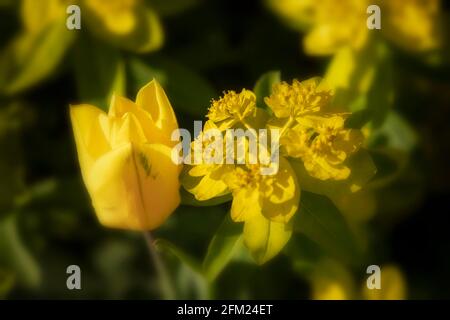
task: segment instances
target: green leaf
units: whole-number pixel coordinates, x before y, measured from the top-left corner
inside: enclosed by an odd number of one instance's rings
[[[142,60],[132,59],[129,63],[129,69],[133,91],[136,92],[144,85],[154,78],[160,82],[169,97],[173,108],[177,111],[203,119],[207,112],[211,99],[217,96],[215,89],[210,85],[208,81],[198,74],[188,68],[169,59],[153,56],[148,59],[148,64]]]
[[[18,283],[29,288],[34,288],[38,286],[41,280],[41,275],[39,267],[35,259],[31,255],[23,243],[20,237],[16,223],[16,215],[11,215],[0,221],[0,251],[2,254],[0,257],[0,264],[5,265],[16,273]]]
[[[87,34],[83,34],[80,38],[74,51],[74,68],[79,99],[85,103],[91,103],[107,111],[109,105],[109,101],[113,93],[120,95],[125,95],[125,68],[119,51],[99,41],[94,39]]]
[[[371,120],[371,111],[366,109],[362,109],[364,110],[359,110],[354,112],[346,119],[345,123],[345,127],[347,128],[360,129]]]
[[[239,244],[242,240],[242,226],[240,223],[236,223],[231,219],[230,214],[227,214],[224,220],[212,239],[209,245],[208,250],[203,263],[203,271],[209,281],[213,282],[221,272],[228,264],[231,260]]]
[[[380,126],[383,122],[392,106],[394,99],[394,87],[391,60],[389,51],[383,43],[378,41],[372,41],[373,44],[368,46],[363,51],[357,52],[348,48],[343,48],[335,55],[326,72],[325,79],[329,85],[335,89],[334,105],[338,108],[353,112],[363,110],[368,110],[364,117],[370,116],[370,119],[364,119],[364,123],[370,120],[374,127]]]
[[[408,154],[400,150],[389,148],[378,148],[376,149],[372,149],[370,153],[373,160],[377,168],[377,173],[371,181],[369,186],[373,188],[380,188],[385,186],[389,184],[395,180],[403,171],[406,167],[409,159]]]
[[[261,76],[257,81],[255,85],[254,90],[257,100],[257,106],[266,110],[270,111],[270,108],[265,104],[264,98],[270,96],[272,89],[273,85],[281,81],[281,75],[280,71],[269,71]]]
[[[157,239],[154,243],[157,249],[163,252],[168,253],[176,258],[180,264],[178,264],[179,273],[176,280],[177,297],[185,299],[190,298],[189,293],[189,289],[193,288],[197,294],[196,298],[205,299],[208,297],[209,289],[207,281],[202,272],[201,264],[195,259],[173,244],[165,240]]]
[[[190,256],[184,252],[179,248],[170,242],[166,240],[162,239],[159,239],[155,240],[154,244],[158,250],[165,252],[167,252],[173,255],[192,269],[198,273],[201,273],[202,271],[200,263]]]
[[[70,31],[66,28],[65,21],[58,20],[37,34],[25,33],[21,34],[9,44],[0,57],[0,88],[1,92],[10,95],[20,92],[38,83],[46,78],[55,71],[75,37],[76,32]]]
[[[12,288],[13,288],[15,281],[14,272],[1,269],[0,270],[0,299],[4,299]]]
[[[399,150],[410,153],[417,144],[417,135],[415,131],[408,122],[404,119],[395,111],[391,111],[387,116],[382,126],[375,130],[373,132],[370,137],[369,144],[372,147],[376,147],[381,146]]]
[[[294,226],[294,230],[303,234],[317,243],[330,255],[340,258],[347,262],[350,262],[359,257],[361,253],[354,236],[351,231],[344,218],[330,200],[325,197],[311,193],[306,192],[302,192],[299,212],[295,215]]]

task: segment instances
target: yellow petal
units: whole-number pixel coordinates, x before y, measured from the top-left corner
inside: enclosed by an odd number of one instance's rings
[[[75,138],[75,141],[82,174],[84,181],[85,181],[95,161],[101,156],[110,150],[110,147],[104,132],[100,124],[102,118],[106,119],[106,114],[96,107],[89,105],[70,106],[70,115]]]
[[[156,126],[161,129],[169,136],[171,136],[172,132],[178,128],[177,120],[171,105],[163,89],[156,80],[153,80],[146,85],[137,93],[136,104],[146,111],[149,112]]]
[[[289,240],[292,234],[292,225],[290,224],[279,223],[271,221],[261,214],[252,217],[245,221],[244,230],[244,242],[247,247],[258,264],[263,264],[272,258],[280,252]]]
[[[109,227],[139,230],[151,230],[161,225],[180,203],[178,175],[178,166],[171,161],[171,151],[169,147],[162,145],[146,144],[136,148],[130,143],[115,149],[100,158],[95,164],[89,177],[87,185],[98,217],[102,224]]]
[[[137,105],[132,101],[124,97],[118,96],[114,94],[111,99],[110,107],[109,110],[108,115],[112,117],[116,117],[120,118],[121,117],[125,114],[129,112],[136,112],[137,108]]]
[[[111,134],[110,141],[112,148],[114,148],[124,143],[132,143],[137,145],[142,144],[148,142],[145,135],[141,125],[136,116],[132,113],[128,113],[122,118],[114,121],[113,126],[114,124]]]

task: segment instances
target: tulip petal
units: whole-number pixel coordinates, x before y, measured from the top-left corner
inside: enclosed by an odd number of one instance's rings
[[[106,118],[106,114],[96,107],[89,105],[70,106],[70,115],[75,138],[80,165],[84,181],[88,181],[86,179],[92,166],[96,160],[98,158],[111,149],[106,139],[104,132],[100,124],[102,118]]]
[[[177,120],[171,105],[163,89],[156,80],[152,80],[152,81],[140,89],[137,95],[136,104],[151,114],[153,120],[157,127],[163,130],[167,133],[168,136],[171,136],[172,132],[178,128]]]
[[[93,168],[87,184],[99,219],[102,224],[111,227],[138,230],[151,230],[161,225],[180,203],[178,175],[178,166],[171,161],[171,150],[168,146],[153,144],[146,144],[136,147],[129,143],[116,148],[98,160]]]

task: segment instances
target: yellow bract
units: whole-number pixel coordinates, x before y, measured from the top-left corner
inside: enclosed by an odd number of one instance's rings
[[[101,224],[110,227],[138,230],[151,230],[161,225],[180,203],[178,176],[181,168],[171,161],[171,150],[175,143],[171,139],[172,131],[178,128],[176,117],[163,90],[154,79],[138,92],[136,103],[122,97],[113,96],[108,114],[91,105],[71,106],[70,111],[82,176]]]

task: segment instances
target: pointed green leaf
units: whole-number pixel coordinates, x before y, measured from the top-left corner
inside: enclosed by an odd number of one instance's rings
[[[257,98],[257,106],[270,111],[270,109],[265,103],[264,98],[270,96],[272,89],[273,85],[281,81],[281,75],[280,71],[269,71],[261,76],[257,81],[254,88],[254,91]]]
[[[11,95],[24,90],[36,84],[45,79],[56,70],[67,50],[72,43],[77,33],[66,28],[65,21],[58,20],[36,34],[28,33],[22,33],[8,45],[6,49],[0,54],[0,89],[3,93]]]
[[[0,256],[0,264],[7,266],[16,273],[18,283],[30,288],[34,288],[38,286],[41,280],[41,275],[39,267],[36,261],[31,255],[25,245],[24,245],[17,229],[16,220],[16,215],[10,215],[0,221],[0,252],[2,253]]]
[[[348,263],[359,257],[361,252],[347,223],[338,210],[330,200],[323,196],[303,191],[300,205],[300,209],[295,216],[294,227],[295,231],[303,234],[317,243],[329,254],[342,259]]]
[[[242,224],[233,222],[229,214],[227,214],[217,232],[216,232],[209,245],[207,253],[203,263],[203,271],[209,281],[212,282],[216,278],[232,259],[233,255],[242,239]]]

